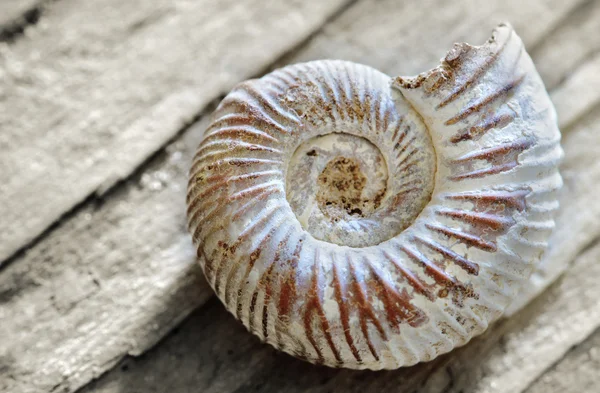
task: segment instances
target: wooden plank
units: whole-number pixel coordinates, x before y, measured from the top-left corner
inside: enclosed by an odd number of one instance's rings
[[[121,190],[109,194],[106,201],[98,206],[87,206],[75,213],[27,254],[15,260],[0,274],[0,297],[4,302],[2,319],[10,322],[1,326],[3,335],[20,337],[14,342],[0,344],[0,349],[10,367],[0,369],[8,382],[24,390],[47,391],[50,385],[69,392],[112,366],[127,353],[140,354],[206,299],[208,293],[198,274],[184,227],[183,198],[187,166],[205,123],[188,131],[137,178],[129,180]],[[358,4],[325,29],[323,35],[338,44],[337,37],[346,30],[355,29],[353,35],[346,32],[345,44],[348,54],[358,38],[366,34],[374,41],[359,45],[371,49],[374,60],[378,55],[381,36],[364,30],[376,19],[397,12],[396,18],[389,18],[391,37],[398,37],[418,25],[426,47],[440,49],[423,62],[433,64],[450,45],[452,34],[468,34],[450,18],[437,34],[426,35],[436,22],[426,13],[422,13],[415,19],[401,17],[410,13],[393,2],[372,4],[367,2]],[[312,56],[327,57],[339,48],[329,50],[319,34],[305,50],[291,60],[298,61]],[[543,3],[551,12],[539,12],[541,20],[549,24],[556,23],[571,9],[562,3],[554,5]],[[473,25],[489,16],[486,10],[467,4],[457,11]],[[381,65],[393,70],[406,60],[401,56],[389,57],[395,64]],[[528,13],[514,11],[513,21],[531,17]],[[529,36],[528,46],[542,40],[542,34]],[[322,47],[321,56],[312,46]],[[371,23],[364,22],[364,18],[373,18]],[[36,344],[36,351],[26,350]],[[532,5],[536,9],[541,9],[538,3]],[[492,6],[502,7],[499,1]],[[71,286],[64,283],[78,283]]]
[[[349,0],[319,1],[315,0],[290,3],[255,0],[241,3],[233,0],[174,1],[169,0],[145,1],[98,0],[92,2],[64,1],[49,4],[39,23],[13,45],[0,46],[0,151],[0,184],[0,263],[39,235],[62,215],[93,193],[100,194],[125,177],[190,123],[210,101],[239,81],[257,74],[292,46],[297,45]]]
[[[600,2],[596,0],[587,1],[577,8],[564,20],[554,28],[541,43],[528,49],[532,57],[544,61],[536,61],[536,66],[548,89],[553,89],[566,79],[572,70],[600,51],[600,41],[597,37],[600,30]],[[556,51],[557,47],[562,49]]]
[[[588,114],[600,104],[600,93],[597,88],[600,84],[600,51],[590,59],[578,70],[577,74],[571,76],[559,87],[555,93],[556,97],[554,99],[555,105],[568,108],[561,121],[564,132],[568,132],[570,128],[581,118]],[[597,27],[600,29],[600,22]]]
[[[47,236],[40,244],[5,269],[0,276],[0,336],[13,338],[0,341],[0,391],[28,392],[73,391],[111,367],[127,354],[137,355],[152,345],[212,294],[203,280],[199,266],[195,262],[195,253],[185,232],[184,202],[182,198],[189,159],[201,134],[196,127],[152,163],[143,174],[129,181],[126,188],[110,194],[108,200],[89,204]]]
[[[81,209],[40,244],[3,270],[0,279],[0,320],[0,337],[16,337],[10,342],[0,341],[0,391],[73,391],[111,366],[127,353],[136,354],[146,349],[176,324],[208,295],[207,287],[199,284],[199,276],[188,237],[184,236],[183,195],[190,156],[200,140],[188,133],[194,139],[186,142],[185,162],[180,159],[182,151],[174,151],[171,158],[162,157],[160,171],[146,173],[139,179],[130,181],[127,191],[113,194],[116,202],[98,216],[94,202]],[[171,45],[176,47],[185,31],[194,31],[189,14],[199,13],[207,20],[211,11],[217,14],[195,39],[195,44],[221,28],[244,24],[248,36],[227,35],[212,40],[214,56],[219,56],[230,65],[218,69],[201,67],[208,59],[199,59],[197,71],[191,73],[192,63],[198,56],[193,47],[185,56],[168,60],[187,61],[187,69],[180,68],[178,78],[186,80],[190,87],[181,88],[175,81],[157,80],[163,89],[172,89],[169,96],[140,115],[142,119],[117,136],[108,144],[116,148],[110,152],[100,144],[104,161],[114,160],[113,169],[129,175],[135,162],[124,156],[131,147],[134,151],[138,143],[160,146],[185,123],[182,118],[192,119],[208,97],[237,78],[247,77],[307,36],[338,7],[343,6],[343,2],[304,2],[291,8],[258,1],[247,5],[251,10],[225,3],[212,4],[182,3],[185,7],[169,17],[170,22],[157,31],[147,26],[153,32],[145,38],[149,43],[158,32],[166,42],[152,48],[151,58],[168,55],[169,51],[154,54],[155,50]],[[100,26],[91,22],[101,19],[103,8],[96,3],[76,8],[54,9],[56,21],[67,19],[59,27],[68,33],[82,12],[91,24],[80,25],[94,33],[101,34]],[[132,72],[141,60],[123,50],[120,60],[125,71],[105,70],[100,77],[108,81],[115,72]],[[83,152],[92,149],[97,139],[79,136]],[[0,225],[15,226],[28,224],[9,215],[4,217]],[[130,32],[112,26],[119,35],[106,40],[124,40]],[[207,78],[201,72],[213,75],[203,88],[193,85]],[[125,9],[108,7],[115,17]],[[120,22],[126,27],[134,22],[124,17]],[[171,182],[165,177],[170,169],[176,181]],[[3,194],[14,205],[16,196]],[[265,40],[270,41],[267,49],[259,50]],[[133,138],[136,134],[146,136],[139,142]],[[157,193],[164,182],[169,183],[161,193]],[[3,172],[6,155],[1,155]],[[48,152],[60,159],[60,152]],[[140,15],[131,10],[139,22]],[[132,316],[130,305],[137,310]],[[24,162],[18,159],[12,166]],[[188,70],[192,75],[182,75]]]
[[[597,391],[600,385],[600,330],[596,330],[596,332],[585,341],[569,351],[565,358],[553,367],[526,390],[526,393],[569,393],[592,392]]]
[[[186,392],[220,393],[235,392],[270,392],[277,388],[276,392],[310,392],[312,387],[318,386],[322,383],[341,373],[349,377],[350,373],[323,367],[317,367],[277,352],[273,349],[260,343],[256,337],[252,336],[226,311],[218,300],[212,299],[206,306],[196,312],[178,329],[156,348],[139,358],[129,358],[105,376],[86,387],[80,393],[138,392],[161,391],[166,385],[173,393]],[[263,384],[263,378],[272,380],[271,384]],[[387,373],[362,373],[362,374],[381,375]]]
[[[574,343],[573,336],[584,337],[600,324],[600,309],[596,303],[600,288],[595,283],[600,272],[600,244],[577,259],[569,273],[513,320],[500,322],[487,334],[474,340],[466,346],[433,362],[393,371],[376,372],[340,370],[313,366],[277,352],[249,335],[219,303],[213,300],[207,306],[196,312],[172,335],[154,349],[138,359],[130,358],[96,382],[83,389],[81,393],[112,393],[124,391],[161,391],[168,387],[171,392],[201,391],[207,393],[220,393],[258,391],[266,393],[318,393],[335,392],[352,393],[390,391],[401,393],[503,392],[518,393],[523,391],[534,376],[523,381],[520,369],[527,363],[531,364],[523,373],[531,372],[541,354],[554,358],[556,353],[567,351]],[[500,365],[520,375],[504,375],[504,379],[488,378],[496,375],[489,358],[497,359],[505,352],[514,351],[516,345],[527,348],[526,356],[532,352],[537,355],[533,358],[524,357],[517,364],[507,363]],[[594,378],[593,363],[588,363],[589,379]],[[595,390],[580,389],[573,392],[591,392]],[[587,286],[585,291],[576,291],[582,286]],[[553,392],[542,389],[533,392]]]
[[[464,0],[456,2],[443,2],[435,0],[428,0],[419,2],[366,1],[350,9],[334,24],[329,25],[324,34],[314,38],[311,44],[294,57],[293,61],[318,59],[323,57],[344,59],[374,66],[380,70],[391,75],[414,75],[438,65],[440,59],[455,42],[468,42],[478,46],[488,39],[492,28],[502,22],[510,22],[528,47],[543,46],[547,39],[553,36],[552,32],[560,33],[557,28],[572,19],[571,12],[590,1],[569,1],[547,0],[527,2],[512,0],[501,2],[494,1],[482,9],[481,4],[474,0]],[[542,59],[548,59],[548,54],[541,50]],[[284,62],[293,60],[288,58]]]

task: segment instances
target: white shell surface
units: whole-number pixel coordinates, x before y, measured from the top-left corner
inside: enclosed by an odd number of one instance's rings
[[[413,78],[392,78],[366,66],[340,61],[319,61],[289,66],[238,86],[220,103],[192,165],[188,194],[189,226],[205,275],[222,302],[250,331],[277,348],[308,361],[338,367],[379,369],[406,366],[431,359],[463,344],[486,329],[515,298],[543,254],[558,204],[554,193],[563,184],[556,167],[562,156],[554,109],[522,43],[509,25],[501,25],[481,48],[457,43],[437,68]]]

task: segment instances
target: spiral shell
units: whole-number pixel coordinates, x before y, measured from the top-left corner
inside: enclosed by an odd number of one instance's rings
[[[222,302],[249,330],[274,347],[308,361],[337,367],[379,369],[406,366],[429,360],[467,342],[500,316],[526,282],[546,248],[558,204],[555,195],[563,183],[556,167],[562,155],[555,112],[529,56],[510,25],[498,26],[490,40],[480,47],[457,43],[435,69],[411,78],[392,78],[370,67],[342,61],[318,61],[284,67],[261,78],[241,83],[220,103],[192,164],[187,200],[189,226],[206,278]]]

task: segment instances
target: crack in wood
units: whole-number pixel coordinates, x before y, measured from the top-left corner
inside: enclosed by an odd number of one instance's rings
[[[544,38],[529,46],[528,51],[532,58],[538,54],[539,49],[548,41],[546,40],[550,38],[566,25],[572,25],[579,22],[589,11],[598,0],[587,0],[577,3],[572,9],[557,20],[548,28],[543,36]]]
[[[38,233],[2,259],[2,248],[0,245],[0,269],[6,264],[10,263],[36,244],[64,218],[71,215],[71,213],[87,203],[95,201],[94,195],[101,196],[110,189],[120,184],[146,163],[150,161],[154,156],[160,152],[174,140],[178,139],[185,130],[192,124],[196,123],[201,117],[206,115],[208,110],[214,101],[219,99],[219,96],[225,94],[227,91],[219,91],[208,103],[199,108],[197,112],[184,124],[172,133],[152,152],[147,152],[146,157],[142,157],[141,161],[137,162],[131,167],[131,171],[124,173],[120,173],[115,176],[106,178],[101,182],[78,202],[74,203],[70,207],[56,215],[55,221],[44,228]],[[309,43],[314,37],[322,32],[321,28],[329,23],[359,0],[341,0],[341,4],[336,11],[325,17],[322,24],[309,32],[297,42],[293,42],[288,49],[280,52],[274,60],[264,66],[259,72],[249,76],[249,78],[253,78],[261,76],[271,68],[273,64],[280,62],[282,58],[292,56]],[[156,23],[160,18],[154,16],[150,18],[152,22]],[[58,1],[56,0],[45,0],[48,1]]]
[[[600,358],[594,356],[594,353],[600,353],[600,326],[597,329],[582,341],[572,346],[570,350],[565,355],[550,366],[524,389],[523,392],[528,393],[542,392],[547,393],[559,393],[589,391],[589,388],[597,388],[600,381],[600,376],[597,372],[600,365]],[[587,351],[587,359],[581,359],[582,352]],[[566,368],[566,370],[561,370],[561,368]]]
[[[135,186],[139,181],[139,177],[149,169],[152,165],[149,161],[160,161],[162,156],[165,152],[165,143],[150,158],[145,160],[138,166],[134,168],[132,172],[125,175],[117,182],[108,185],[100,192],[96,191],[83,202],[70,209],[66,216],[63,216],[61,220],[53,225],[52,230],[45,231],[43,236],[35,242],[30,244],[30,246],[37,245],[38,242],[47,238],[49,234],[66,222],[71,220],[78,216],[83,209],[90,204],[101,204],[105,200],[114,200],[119,194],[120,190],[132,184]],[[290,59],[303,54],[305,46],[310,46],[310,42],[319,39],[320,35],[318,32],[313,32],[304,42],[297,45],[288,52],[281,56]],[[180,139],[186,129],[185,127],[179,129],[176,136],[170,139],[170,142]],[[138,354],[144,352],[149,346],[145,347],[142,345],[135,350],[129,352]],[[257,74],[257,76],[271,69],[273,64],[279,63],[280,59],[267,65],[265,70]],[[11,258],[11,261],[24,257],[27,253],[23,249],[18,257]],[[597,242],[597,238],[587,244],[586,250],[593,246]],[[342,8],[346,10],[357,1],[352,1]],[[199,114],[206,115],[209,110],[205,107]],[[63,382],[57,385],[66,389],[70,388]],[[164,326],[167,325],[173,326],[174,322],[166,322]],[[336,12],[336,17],[329,20],[333,21],[340,14]],[[323,26],[330,22],[323,24],[319,31],[323,31]],[[580,255],[585,252],[581,251],[576,255]],[[196,120],[202,116],[197,115]],[[16,294],[8,295],[9,298]],[[160,338],[160,334],[155,336]],[[335,377],[332,382],[335,383]]]
[[[49,4],[59,0],[32,0],[28,2],[27,0],[2,0],[9,2],[0,6],[0,13],[4,13],[3,18],[9,18],[4,20],[0,19],[0,42],[6,42],[10,44],[14,42],[24,35],[26,29],[37,24]]]

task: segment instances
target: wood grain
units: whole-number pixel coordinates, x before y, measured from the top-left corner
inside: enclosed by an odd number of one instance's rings
[[[583,337],[594,331],[591,327],[600,323],[600,310],[596,305],[595,298],[600,295],[600,288],[592,284],[600,272],[600,266],[596,262],[600,254],[599,244],[575,261],[573,268],[564,278],[512,320],[504,320],[483,336],[475,339],[466,346],[435,361],[400,370],[379,372],[340,370],[313,366],[277,352],[248,334],[217,301],[212,300],[188,320],[172,335],[157,347],[138,359],[129,359],[96,382],[89,385],[82,393],[145,392],[159,392],[168,385],[173,392],[199,391],[210,393],[246,392],[250,391],[271,392],[350,393],[391,391],[399,393],[417,392],[424,393],[522,392],[537,375],[529,366],[527,379],[517,375],[503,375],[504,379],[490,378],[497,376],[495,368],[501,366],[518,371],[524,362],[537,363],[538,356],[523,358],[520,363],[502,363],[502,354],[513,351],[516,346],[523,346],[535,354],[553,356],[553,352],[566,350],[577,342],[564,339],[570,337]],[[590,285],[583,295],[573,290],[576,285]],[[587,367],[588,382],[594,380],[592,361]],[[554,390],[534,390],[535,393]],[[595,391],[590,389],[574,391]]]
[[[312,9],[309,3],[302,2],[290,12],[283,4],[271,8],[265,25],[259,16],[266,3],[262,0],[235,7],[216,1],[193,2],[100,0],[81,7],[72,7],[72,1],[66,0],[47,7],[41,22],[25,37],[3,51],[0,66],[7,82],[2,95],[11,95],[11,100],[0,105],[0,127],[7,131],[0,136],[2,150],[0,180],[8,189],[0,195],[0,216],[7,218],[0,223],[0,263],[37,237],[57,219],[93,193],[101,194],[132,171],[190,122],[208,102],[227,90],[236,82],[258,72],[284,51],[289,40],[299,40],[295,32],[312,30],[345,1],[318,2],[318,8]],[[455,40],[484,41],[495,23],[511,19],[526,42],[533,42],[545,32],[525,21],[530,19],[543,20],[547,30],[552,28],[576,2],[538,1],[524,7],[516,0],[506,3],[494,3],[485,11],[476,11],[475,1],[465,1],[458,4],[438,2],[394,4],[392,12],[380,13],[390,4],[366,1],[362,9],[355,8],[324,37],[336,36],[325,43],[319,38],[301,57],[306,59],[318,57],[342,58],[379,66],[383,72],[412,74],[432,65]],[[413,21],[424,23],[425,46],[413,45]],[[464,17],[449,35],[446,25]],[[238,33],[227,25],[242,25],[248,34]],[[352,12],[380,16],[377,22]],[[20,157],[29,157],[25,171]],[[261,44],[264,39],[270,40],[266,48]],[[18,219],[21,225],[8,225]],[[436,9],[436,18],[428,15]],[[43,196],[35,190],[45,189]]]
[[[600,52],[595,54],[584,62],[578,69],[577,74],[569,76],[566,80],[557,90],[554,94],[556,96],[554,99],[555,105],[566,108],[562,118],[560,120],[563,125],[563,134],[568,134],[572,126],[580,119],[589,114],[593,115],[592,111],[600,104],[600,92],[597,91],[600,84],[600,75],[597,70],[600,69]],[[600,29],[600,22],[598,27]]]
[[[545,374],[531,385],[526,391],[526,393],[568,393],[593,392],[597,390],[600,385],[600,341],[600,330],[596,330],[590,337],[580,344],[571,349],[561,361],[555,365]]]
[[[184,196],[188,163],[201,135],[196,128],[149,164],[144,173],[129,180],[126,186],[86,206],[68,219],[22,258],[7,267],[0,275],[0,336],[14,338],[0,342],[0,391],[20,392],[73,391],[111,367],[127,354],[138,355],[154,344],[199,304],[204,303],[212,293],[203,280],[199,266],[195,263],[195,254],[185,230]]]
[[[230,89],[233,84],[258,73],[289,49],[303,40],[348,0],[295,2],[290,4],[260,0],[241,3],[233,0],[175,1],[143,1],[100,0],[82,3],[72,0],[64,0],[48,5],[40,21],[24,37],[0,50],[0,71],[3,81],[0,91],[0,168],[0,182],[4,185],[0,196],[0,263],[37,237],[62,215],[94,193],[100,194],[128,175],[192,121],[211,100]]]
[[[600,2],[594,0],[587,1],[575,8],[550,30],[546,37],[537,44],[529,48],[529,52],[535,59],[544,59],[544,61],[537,61],[536,66],[548,89],[553,89],[565,80],[573,70],[600,51],[600,41],[597,37],[597,32],[600,28]],[[557,46],[561,50],[556,50]]]
[[[0,390],[27,391],[73,391],[118,363],[126,354],[140,355],[211,296],[193,260],[193,253],[184,226],[184,195],[187,167],[205,125],[205,119],[177,139],[140,172],[115,189],[77,209],[29,251],[15,259],[0,272],[0,336],[17,338],[0,344]],[[387,72],[410,74],[434,65],[453,41],[483,42],[495,22],[493,18],[510,20],[529,45],[537,48],[533,59],[538,65],[556,56],[554,52],[539,49],[551,44],[544,38],[547,31],[562,44],[553,49],[559,52],[586,31],[567,27],[579,20],[572,15],[578,4],[590,7],[589,2],[536,1],[524,5],[515,1],[505,7],[501,1],[491,2],[487,9],[468,2],[453,5],[429,0],[422,5],[364,1],[356,4],[327,26],[300,51],[284,59],[284,63],[332,56],[370,64]],[[576,61],[571,68],[561,70],[553,95],[563,127],[565,119],[572,119],[565,141],[567,154],[563,168],[566,184],[562,199],[569,208],[560,214],[555,259],[562,266],[573,259],[600,234],[595,184],[600,181],[600,169],[595,162],[594,148],[599,142],[594,89],[590,86],[584,105],[571,106],[568,86],[593,70],[594,53],[581,55],[583,67]],[[190,349],[215,354],[219,345],[225,345],[228,329],[204,314],[174,355],[166,351],[152,355],[164,363],[180,364],[180,373],[194,374],[200,368],[202,373],[207,391],[226,391],[225,381],[244,391],[256,385],[276,391],[281,385],[263,385],[269,377],[291,391],[327,379],[326,386],[350,386],[366,377],[362,374],[350,375],[293,361],[290,368],[300,367],[304,374],[278,368],[275,377],[269,371],[283,360],[271,350],[272,361],[259,354],[267,350],[229,318],[229,324],[240,331],[238,340],[231,337],[233,356],[242,360],[234,366],[216,360],[209,365],[206,359],[187,365]],[[503,352],[498,342],[510,330],[518,340],[520,330],[530,322],[517,317],[515,324],[502,322],[472,352],[448,357],[394,376],[374,378],[362,388],[395,388],[399,383],[431,389],[444,385],[454,392],[480,378],[490,383],[514,376],[495,364],[530,361],[539,364],[535,370],[527,367],[526,384],[559,359],[568,348],[549,353],[526,346],[530,352],[518,352],[511,346],[512,352]],[[95,167],[97,178],[106,179],[134,142],[137,130],[124,140],[90,139],[86,152],[96,145],[105,151],[104,164]],[[179,104],[167,104],[152,117],[145,112],[136,115],[141,127],[149,121],[156,130],[167,123],[174,134],[183,126],[182,115],[169,112]],[[116,178],[125,177],[169,138],[165,133],[159,138],[148,136],[150,143],[136,149],[136,159],[124,158],[122,171]],[[106,391],[127,391],[128,382],[112,375],[103,381]],[[163,391],[171,380],[155,368],[155,384],[139,391]],[[197,91],[187,89],[179,100],[209,100]],[[59,213],[71,209],[74,200],[57,196],[56,201],[64,201]],[[214,334],[191,339],[199,324]],[[90,192],[82,192],[87,182],[71,185],[82,199]],[[564,344],[579,340],[580,333],[566,332]],[[456,356],[464,363],[446,367],[446,361]],[[573,280],[570,287],[558,290],[575,293],[580,289]],[[191,119],[204,104],[188,107]],[[236,348],[249,348],[247,363]],[[497,350],[490,364],[483,354]],[[433,15],[423,10],[435,6],[440,12]],[[121,153],[112,158],[107,153],[116,147]],[[466,376],[464,382],[456,381],[456,373]],[[214,306],[224,318],[225,311],[213,302]],[[549,69],[543,75],[545,79],[554,73]],[[136,60],[123,57],[123,64]],[[96,184],[113,184],[100,179]],[[533,313],[536,309],[527,308],[524,313]],[[178,356],[185,356],[180,363],[175,362]],[[535,17],[537,27],[528,21]],[[551,313],[544,320],[553,321]]]

